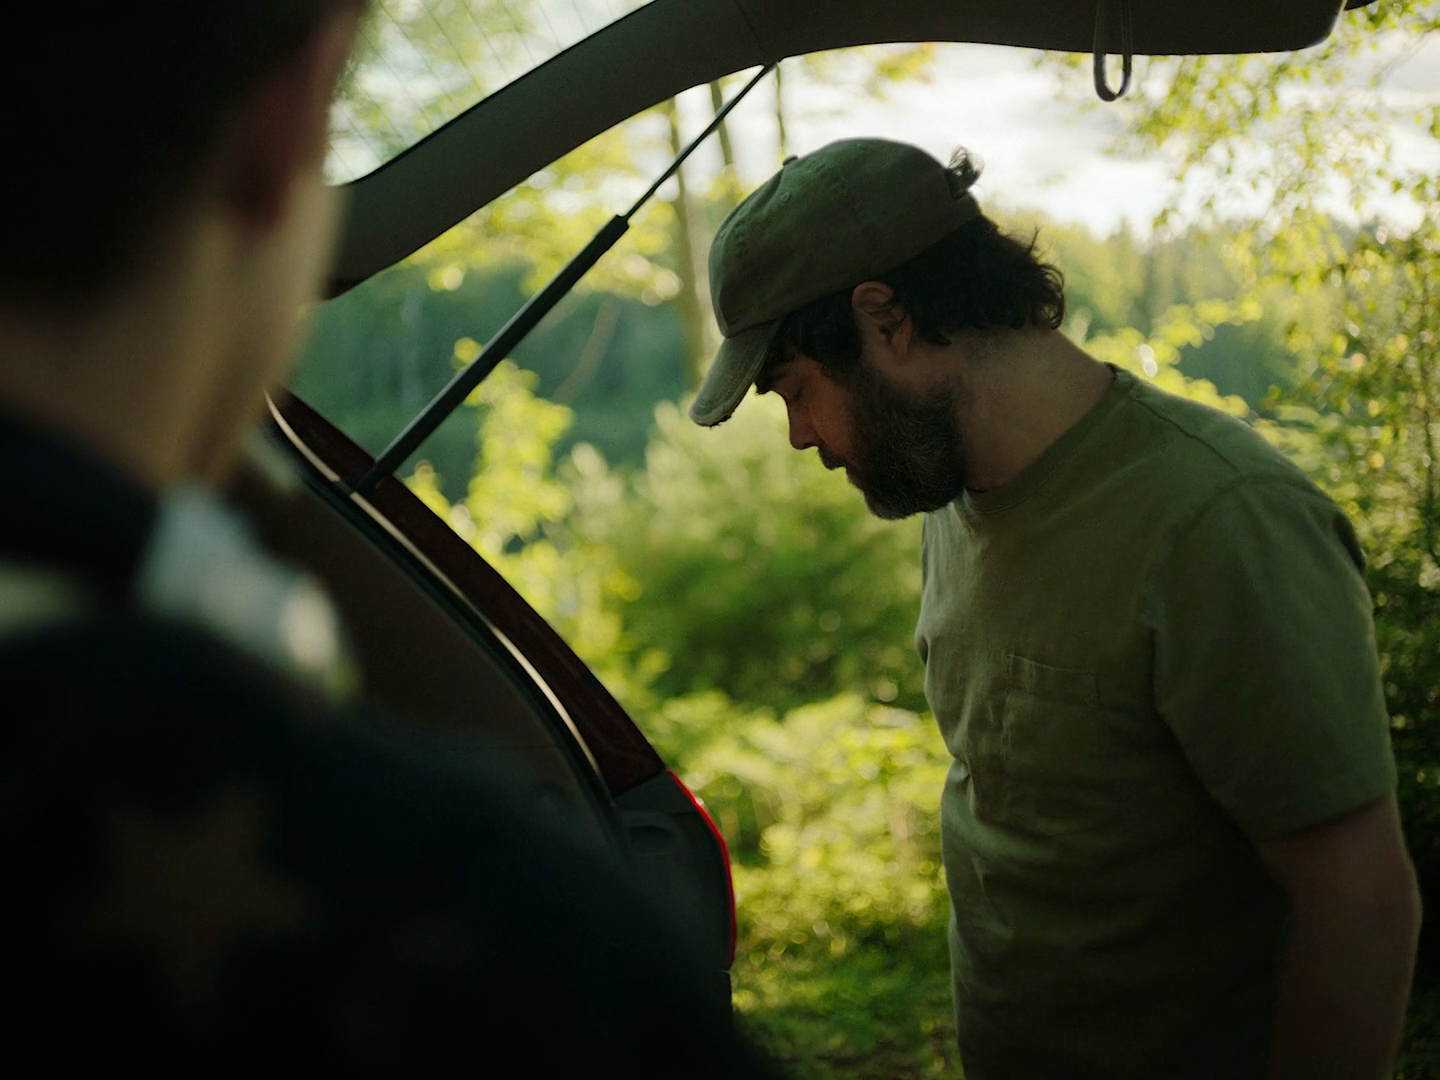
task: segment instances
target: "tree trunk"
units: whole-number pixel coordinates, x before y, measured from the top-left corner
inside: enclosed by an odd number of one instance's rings
[[[698,264],[695,217],[683,167],[674,173],[677,184],[676,195],[671,204],[674,215],[677,271],[681,280],[681,288],[677,301],[683,324],[687,371],[693,386],[698,386],[708,361],[707,334],[709,316],[703,293],[705,286],[704,275]],[[672,152],[678,156],[683,147],[676,102],[672,97],[663,107],[668,124]]]
[[[727,170],[733,172],[735,165],[734,151],[728,128],[728,120],[722,120],[718,127],[717,133],[721,154],[723,167]],[[723,89],[719,80],[709,82],[711,106],[713,114],[718,115],[725,103]]]
[[[777,64],[774,72],[775,98],[775,114],[777,129],[777,140],[779,156],[782,161],[789,155],[786,131],[782,75],[783,65]]]

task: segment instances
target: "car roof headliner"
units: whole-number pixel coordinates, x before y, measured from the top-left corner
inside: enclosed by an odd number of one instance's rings
[[[329,293],[340,293],[415,251],[482,206],[595,135],[684,90],[738,71],[805,53],[852,45],[923,41],[973,42],[1087,53],[1093,49],[1097,0],[721,0],[655,0],[556,56],[484,100],[370,174],[350,184],[347,222]],[[1339,0],[1130,0],[1133,53],[1143,55],[1268,52],[1303,48],[1325,38],[1343,5]]]

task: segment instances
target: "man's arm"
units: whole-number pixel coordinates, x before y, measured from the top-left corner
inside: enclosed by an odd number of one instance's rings
[[[1413,868],[1403,842],[1395,799],[1392,794],[1336,820],[1258,844],[1261,857],[1288,897],[1292,933],[1282,960],[1279,1003],[1272,1045],[1270,1080],[1387,1080],[1402,1028],[1421,919],[1420,902]]]

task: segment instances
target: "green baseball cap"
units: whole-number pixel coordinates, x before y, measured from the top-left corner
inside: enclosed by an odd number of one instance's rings
[[[737,206],[719,227],[710,250],[709,273],[713,311],[724,339],[688,413],[697,424],[710,427],[730,417],[762,369],[774,329],[785,316],[814,301],[873,278],[899,266],[981,213],[973,197],[953,183],[952,174],[937,160],[917,147],[884,139],[858,138],[835,141],[805,156],[788,159],[779,171]]]

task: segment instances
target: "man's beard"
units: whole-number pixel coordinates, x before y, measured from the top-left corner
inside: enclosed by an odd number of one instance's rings
[[[955,399],[952,390],[941,390],[914,399],[872,370],[862,357],[856,368],[845,376],[850,395],[849,418],[853,450],[850,460],[841,461],[821,451],[822,460],[829,466],[846,465],[852,482],[861,491],[871,512],[882,519],[898,519],[944,507],[964,491],[964,460],[955,423]]]

